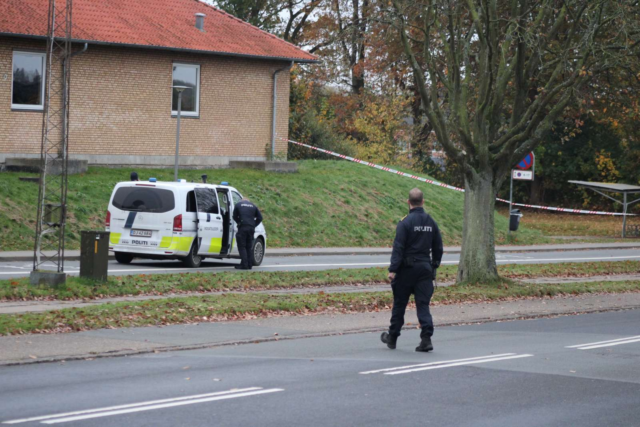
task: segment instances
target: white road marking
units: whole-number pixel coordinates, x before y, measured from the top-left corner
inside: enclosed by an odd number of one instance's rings
[[[238,398],[284,391],[283,389],[274,388],[276,389],[271,389],[252,391],[242,393],[230,394],[213,397],[175,402],[142,407],[118,410],[93,414],[75,416],[44,421],[41,422],[44,424],[54,424],[87,419],[132,413],[172,407],[181,406],[214,401]]]
[[[578,261],[603,261],[640,259],[640,256],[621,256],[619,257],[596,257],[574,258],[560,258],[538,259],[533,258],[523,260],[513,259],[497,260],[497,264],[512,264],[523,263],[528,264],[538,262],[555,262]],[[207,267],[194,269],[192,268],[156,268],[134,269],[122,269],[114,270],[110,269],[108,273],[113,273],[162,272],[176,272],[180,271],[201,272],[234,269],[234,267],[226,266],[214,267]],[[335,268],[352,266],[388,266],[389,262],[381,263],[345,263],[339,264],[335,263],[329,264],[279,264],[256,267],[256,270],[271,268],[319,267],[335,267]],[[0,272],[0,275],[30,274],[24,271],[14,271],[12,272]],[[456,265],[460,261],[444,261],[440,264],[447,265]],[[67,274],[79,274],[79,271],[72,271]]]
[[[595,257],[573,258],[559,258],[539,259],[515,260],[508,260],[498,261],[498,263],[516,263],[523,262],[527,263],[532,262],[542,262],[555,261],[553,262],[562,261],[606,261],[618,259],[623,260],[639,259],[640,256],[621,256],[617,257]]]
[[[602,344],[612,343],[622,341],[632,340],[638,338],[640,338],[640,335],[636,336],[629,337],[616,339],[604,341],[581,344],[577,345],[567,346],[564,348],[576,348],[590,346]]]
[[[507,354],[502,354],[485,356],[470,358],[452,360],[444,361],[439,361],[420,364],[390,368],[383,369],[370,371],[361,372],[359,373],[364,375],[378,373],[389,372],[399,370],[404,370],[412,368],[421,367],[431,366],[459,362],[477,360],[499,357],[516,355],[516,353],[505,353]]]
[[[615,345],[630,344],[636,342],[640,342],[640,338],[633,340],[620,341],[614,342],[607,344],[592,345],[587,347],[578,347],[578,350],[592,350],[595,348],[609,347],[613,347]]]
[[[422,371],[460,366],[467,365],[485,363],[522,358],[533,357],[533,354],[520,354],[508,353],[503,355],[489,356],[482,358],[463,359],[440,362],[434,362],[429,364],[411,366],[393,368],[386,370],[364,372],[360,374],[363,374],[380,372],[384,375],[397,375]]]
[[[35,421],[41,421],[56,418],[89,414],[100,412],[118,410],[130,408],[167,403],[172,402],[189,401],[194,399],[198,399],[216,396],[221,396],[231,394],[261,390],[261,387],[252,387],[250,388],[238,389],[226,391],[181,397],[165,399],[143,402],[93,409],[70,412],[58,414],[41,416],[7,421],[2,422],[2,424],[16,424]]]
[[[240,393],[228,394],[212,397],[167,403],[112,411],[83,415],[73,416],[65,418],[60,418],[44,421],[41,422],[44,424],[54,424],[88,419],[139,412],[166,408],[222,400],[238,398],[284,391],[284,389],[273,388],[275,389],[258,390]]]
[[[488,359],[483,359],[475,361],[462,362],[446,364],[432,366],[419,368],[411,369],[400,371],[395,371],[386,373],[383,375],[396,375],[429,370],[445,368],[474,364],[493,362],[504,360],[517,359],[522,358],[533,357],[533,354],[523,354],[521,355],[516,355],[500,357]]]

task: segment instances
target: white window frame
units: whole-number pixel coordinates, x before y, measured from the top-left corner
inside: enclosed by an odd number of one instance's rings
[[[199,117],[199,109],[200,87],[200,64],[194,64],[174,62],[172,65],[172,76],[171,105],[172,107],[173,95],[173,67],[177,66],[196,69],[196,89],[195,108],[194,112],[185,111],[181,110],[181,117],[185,116],[190,117]],[[172,116],[177,116],[177,110],[172,110]]]
[[[44,110],[45,95],[46,79],[46,52],[15,51],[13,50],[12,58],[12,62],[11,69],[12,67],[11,90],[11,109],[16,110],[33,110],[40,111]],[[33,56],[38,56],[42,58],[43,69],[42,72],[42,90],[41,94],[42,104],[38,105],[22,104],[14,104],[13,101],[14,75],[14,62],[16,54],[28,55]]]

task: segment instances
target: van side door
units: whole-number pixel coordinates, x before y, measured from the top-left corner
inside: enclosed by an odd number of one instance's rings
[[[211,188],[195,188],[195,192],[197,208],[197,219],[199,246],[198,253],[204,255],[219,255],[222,247],[223,225],[222,217],[220,211],[217,195],[215,190]]]
[[[234,254],[238,255],[239,253],[237,246],[237,241],[236,243],[235,237],[237,233],[237,224],[232,219],[233,235],[233,240],[231,253]],[[232,201],[231,200],[232,212],[231,212],[233,215],[233,208],[234,210],[236,204],[242,199],[242,197],[239,193],[235,191],[231,191],[231,195]]]

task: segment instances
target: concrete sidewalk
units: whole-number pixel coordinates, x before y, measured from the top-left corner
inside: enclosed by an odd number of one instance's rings
[[[517,252],[571,251],[615,249],[631,249],[640,248],[640,240],[632,242],[600,243],[577,243],[542,245],[506,245],[496,246],[496,252],[500,253]],[[310,256],[347,255],[390,255],[392,248],[351,247],[342,248],[268,248],[264,256],[269,257]],[[0,262],[28,262],[33,260],[33,251],[1,251],[0,256]],[[65,260],[76,261],[80,259],[80,250],[66,250],[65,255]],[[452,254],[457,254],[461,252],[461,246],[450,246],[445,248],[445,253]],[[113,259],[112,252],[109,259]]]
[[[386,311],[349,314],[325,314],[309,316],[296,315],[230,322],[120,329],[110,329],[64,334],[12,336],[0,337],[0,365],[8,365],[130,355],[145,353],[206,348],[227,345],[236,345],[278,340],[351,333],[384,331],[388,326],[390,313]],[[632,309],[640,309],[640,293],[618,294],[520,300],[508,302],[438,305],[433,307],[432,312],[437,326],[498,321]],[[406,328],[416,327],[415,311],[409,310],[406,317]],[[377,341],[379,336],[372,334],[370,339]],[[434,340],[437,344],[437,330]]]

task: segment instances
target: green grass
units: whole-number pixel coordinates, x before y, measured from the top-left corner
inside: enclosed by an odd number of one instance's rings
[[[305,315],[330,311],[336,313],[366,312],[388,310],[392,304],[392,292],[313,294],[297,295],[229,294],[154,300],[133,303],[127,302],[90,307],[13,315],[0,315],[0,335],[54,332],[68,332],[95,329],[208,322],[280,315],[288,313]],[[640,292],[640,282],[636,281],[616,282],[525,285],[503,283],[497,286],[469,285],[438,288],[433,297],[434,304],[440,304],[521,299],[525,298],[600,293]]]
[[[114,277],[103,283],[96,283],[77,277],[69,277],[65,285],[56,288],[29,285],[28,278],[5,280],[0,281],[0,299],[12,300],[54,299],[65,300],[135,295],[159,295],[215,291],[241,291],[348,285],[367,285],[387,282],[387,271],[383,268],[369,268],[365,269],[343,269],[319,271],[215,273],[194,273],[145,275]],[[523,265],[506,265],[497,267],[501,276],[508,279],[518,279],[540,277],[585,277],[597,275],[607,275],[636,273],[640,272],[640,263],[636,261],[613,262],[541,264]],[[455,282],[457,266],[447,265],[438,269],[438,282]]]
[[[461,239],[463,208],[463,195],[457,192],[426,184],[345,161],[322,161],[311,160],[299,162],[299,174],[281,174],[252,170],[184,170],[179,177],[199,182],[202,174],[208,174],[210,182],[228,181],[256,203],[263,212],[269,240],[268,245],[272,247],[313,247],[390,246],[395,232],[395,225],[407,212],[406,199],[409,190],[416,185],[425,192],[425,208],[439,224],[446,245],[460,244]],[[80,230],[102,229],[110,193],[117,182],[129,179],[130,169],[97,168],[92,167],[86,174],[69,176],[69,215],[67,231],[67,248],[76,250],[79,246]],[[7,172],[0,174],[0,250],[32,250],[38,186],[33,183],[19,181],[19,177],[33,174]],[[522,229],[512,243],[542,243],[549,242],[540,231]],[[172,169],[136,169],[142,180],[154,176],[160,180],[172,180]],[[496,214],[496,242],[506,243],[507,218]]]

